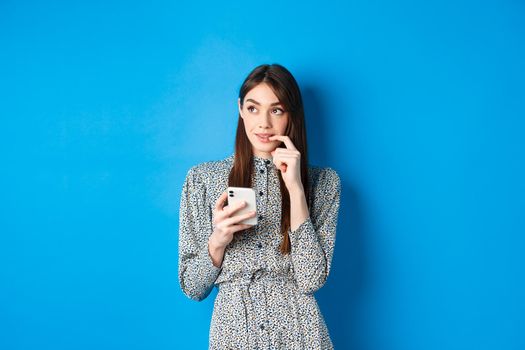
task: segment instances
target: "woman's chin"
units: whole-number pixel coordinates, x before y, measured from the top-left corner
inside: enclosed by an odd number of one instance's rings
[[[257,147],[253,147],[260,152],[264,152],[268,153],[273,151],[276,149],[277,145],[273,144],[269,144],[265,145],[258,145]]]

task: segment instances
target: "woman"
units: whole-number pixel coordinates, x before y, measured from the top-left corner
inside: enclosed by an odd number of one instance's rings
[[[298,85],[289,71],[279,64],[259,65],[246,78],[240,89],[238,104],[239,114],[235,145],[235,153],[222,160],[202,163],[192,167],[188,172],[183,187],[180,206],[179,257],[179,280],[183,291],[188,297],[200,301],[207,297],[214,286],[218,286],[209,333],[209,349],[329,349],[333,347],[326,325],[313,293],[323,286],[329,273],[333,254],[340,197],[340,180],[334,169],[308,166],[303,103]],[[257,213],[237,214],[241,206],[226,206],[227,186],[250,187],[256,191]],[[247,225],[239,222],[257,215],[257,225]]]

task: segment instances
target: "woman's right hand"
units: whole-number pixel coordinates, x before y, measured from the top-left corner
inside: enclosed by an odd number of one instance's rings
[[[252,227],[253,225],[239,223],[242,221],[255,216],[257,214],[253,211],[240,215],[231,216],[246,205],[245,201],[237,203],[231,206],[225,205],[227,197],[227,190],[217,199],[213,213],[213,219],[212,221],[214,229],[212,234],[209,239],[209,245],[216,249],[224,250],[229,243],[233,240],[234,233]]]

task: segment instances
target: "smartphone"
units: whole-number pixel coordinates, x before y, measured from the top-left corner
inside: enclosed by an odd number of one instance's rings
[[[256,211],[256,197],[255,192],[252,188],[238,187],[228,187],[228,205],[231,205],[237,202],[244,201],[246,202],[246,206],[238,210],[234,215],[244,214],[250,211]],[[240,223],[255,225],[257,224],[257,214],[255,217],[249,218],[242,221]]]

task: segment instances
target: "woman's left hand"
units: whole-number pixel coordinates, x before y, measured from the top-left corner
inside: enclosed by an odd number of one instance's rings
[[[279,135],[269,136],[269,140],[278,140],[284,142],[287,148],[277,148],[271,152],[273,158],[273,162],[280,171],[288,191],[294,190],[296,189],[303,190],[303,185],[301,179],[301,155],[292,142],[289,136]]]

